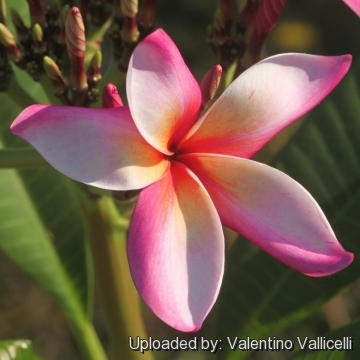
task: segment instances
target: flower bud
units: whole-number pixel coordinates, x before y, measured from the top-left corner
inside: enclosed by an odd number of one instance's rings
[[[139,19],[139,24],[147,29],[153,27],[155,22],[155,10],[156,0],[144,0],[142,3],[140,11],[138,21]]]
[[[86,47],[85,30],[83,20],[80,11],[77,7],[72,7],[67,14],[65,25],[65,30],[66,42],[69,56],[71,60],[79,58],[83,58],[85,53]]]
[[[133,18],[135,18],[137,13],[138,13],[138,0],[121,0],[121,10],[124,17]]]
[[[132,54],[138,42],[140,33],[139,33],[136,20],[136,16],[133,18],[125,17],[123,23],[121,34],[121,38],[123,41],[123,48],[122,48],[120,61],[118,64],[118,68],[120,72],[127,72],[129,62]]]
[[[43,66],[46,73],[51,82],[51,83],[54,93],[58,95],[66,92],[68,88],[65,80],[57,64],[49,57],[48,56],[44,56],[43,61]]]
[[[44,36],[43,31],[40,25],[39,24],[35,24],[33,28],[32,35],[33,45],[32,43],[32,48],[35,54],[42,54],[46,52],[46,44],[44,41]]]
[[[108,83],[104,88],[102,94],[102,107],[104,108],[117,107],[122,107],[123,103],[119,94],[117,88],[114,84],[110,83]]]
[[[67,49],[71,63],[70,78],[70,83],[71,89],[77,91],[81,91],[87,88],[87,81],[84,66],[84,61],[86,45],[85,34],[85,30],[84,25],[81,14],[79,8],[74,7],[69,10],[67,16],[65,26],[65,36]]]
[[[273,0],[271,1],[263,1],[259,3],[248,2],[244,9],[242,14],[239,19],[238,28],[243,29],[243,33],[245,48],[245,52],[242,60],[238,64],[238,69],[240,65],[243,69],[241,71],[237,70],[235,75],[239,75],[240,72],[256,63],[260,58],[261,49],[266,37],[275,25],[285,5],[287,0]]]
[[[0,23],[4,23],[2,24],[7,25],[7,17],[6,8],[6,4],[5,0],[0,0]]]
[[[4,45],[7,50],[9,56],[14,62],[18,62],[22,60],[24,55],[23,50],[18,45],[13,35],[9,30],[4,24],[0,24],[0,42]]]
[[[129,43],[133,43],[138,41],[139,37],[139,33],[136,20],[136,17],[132,18],[126,17],[124,19],[123,27],[121,33],[122,40]]]
[[[277,21],[285,5],[287,0],[275,0],[271,1],[264,1],[260,4],[255,13],[254,22],[254,30],[259,38],[264,39],[276,24]]]
[[[200,86],[202,97],[202,108],[205,108],[213,98],[219,86],[222,74],[222,68],[220,65],[216,65],[208,71],[201,82]]]
[[[101,78],[101,73],[102,55],[101,51],[96,51],[93,56],[88,69],[87,72],[87,79],[90,87],[94,87],[95,86],[100,82]]]

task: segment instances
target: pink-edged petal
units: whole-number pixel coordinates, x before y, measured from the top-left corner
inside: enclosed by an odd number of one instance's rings
[[[238,232],[279,260],[305,274],[312,276],[321,276],[328,275],[341,270],[350,264],[353,259],[353,254],[346,252],[338,242],[325,216],[318,205],[308,192],[299,184],[283,173],[271,167],[249,160],[226,156],[204,154],[181,155],[178,159],[188,166],[199,178],[209,193],[224,225]]]
[[[143,299],[159,318],[171,326],[182,331],[195,331],[200,328],[204,319],[210,310],[217,297],[223,274],[224,258],[224,239],[220,221],[215,208],[209,196],[197,178],[184,165],[174,162],[171,166],[171,171],[157,182],[142,190],[137,203],[129,230],[128,255],[131,273],[135,284]]]
[[[284,54],[268,58],[253,66],[243,73],[231,84],[203,117],[194,126],[182,142],[180,152],[185,153],[215,153],[249,158],[282,129],[306,113],[321,101],[338,83],[346,73],[351,63],[351,55],[329,57],[300,54]]]
[[[201,106],[201,94],[199,86],[184,62],[175,44],[163,30],[159,29],[148,36],[136,47],[130,61],[126,85],[129,104],[133,118],[139,130],[147,141],[154,147],[160,151],[167,154],[173,153],[173,148],[188,131],[195,122]]]
[[[360,0],[343,0],[357,15],[358,16],[360,17]]]
[[[112,190],[128,190],[142,188],[159,179],[169,169],[169,164],[163,155],[149,145],[142,137],[138,131],[131,117],[128,107],[101,109],[92,109],[62,106],[34,105],[23,110],[11,126],[11,132],[21,137],[35,147],[48,162],[61,172],[75,180],[101,188]]]

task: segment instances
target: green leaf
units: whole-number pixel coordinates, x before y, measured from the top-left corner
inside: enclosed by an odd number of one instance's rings
[[[91,283],[92,273],[88,271],[87,252],[85,242],[84,230],[78,204],[70,180],[52,169],[20,171],[8,170],[0,170],[0,248],[4,252],[41,286],[53,296],[64,310],[69,319],[79,347],[86,359],[101,360],[106,358],[86,310],[91,309],[92,299]],[[2,115],[2,122],[0,126],[0,145],[24,146],[24,142],[11,135],[8,130],[9,125],[18,110],[9,100],[3,102]]]
[[[350,345],[351,343],[352,350],[348,351],[339,350],[329,351],[312,351],[308,349],[299,351],[290,359],[297,360],[357,360],[360,354],[355,350],[360,348],[360,321],[355,322],[350,324],[339,329],[334,330],[323,335],[325,339],[334,340],[342,340],[344,337],[348,339]],[[304,341],[303,337],[300,341]]]
[[[360,95],[358,81],[360,77],[349,74],[332,95],[312,112],[301,128],[274,161],[273,165],[299,182],[313,195],[323,209],[339,240],[345,249],[356,254],[360,253],[359,237],[360,233]],[[214,336],[227,343],[226,337],[243,337],[263,338],[309,315],[328,299],[340,291],[360,275],[360,262],[355,256],[355,261],[346,269],[337,274],[323,278],[309,278],[287,267],[243,239],[239,239],[227,256],[224,280],[216,310],[216,328]],[[246,352],[231,352],[228,346],[224,346],[223,351],[218,353],[219,359],[241,359],[248,355]]]
[[[27,340],[8,340],[4,341],[0,341],[0,360],[42,360],[34,354],[31,342]]]
[[[50,167],[46,168],[18,171],[6,170],[0,171],[0,212],[1,216],[0,229],[0,248],[4,251],[41,285],[59,300],[64,303],[63,294],[64,286],[54,290],[55,280],[51,280],[59,272],[66,280],[78,301],[81,308],[85,310],[92,301],[90,294],[92,290],[88,263],[84,229],[78,203],[70,180]],[[24,142],[7,131],[9,125],[5,122],[0,125],[3,143],[12,146],[24,146]],[[8,105],[3,108],[4,119],[13,120],[17,111],[15,107],[11,107],[9,102],[3,102]],[[41,269],[52,268],[57,264],[57,268],[48,280]],[[27,265],[26,257],[30,258],[34,257],[38,259],[39,266]],[[5,218],[9,222],[12,226],[6,225]],[[24,245],[20,245],[22,241],[26,241]]]
[[[45,229],[37,211],[26,189],[20,176],[14,170],[1,170],[0,175],[0,248],[26,272],[40,284],[45,289],[51,293],[66,310],[70,317],[76,319],[82,316],[82,308],[75,284],[69,277],[55,250],[53,243],[50,239],[50,233]],[[68,245],[65,243],[64,248]],[[69,252],[69,256],[73,255]]]

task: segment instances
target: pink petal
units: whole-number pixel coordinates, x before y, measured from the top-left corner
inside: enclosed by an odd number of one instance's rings
[[[131,113],[139,130],[144,137],[152,146],[166,154],[173,154],[173,148],[188,131],[197,119],[201,104],[201,93],[198,85],[182,58],[176,46],[163,30],[159,29],[147,37],[136,47],[130,61],[127,79],[127,94]]]
[[[312,276],[321,276],[328,275],[343,269],[353,261],[353,255],[345,251],[338,242],[325,216],[318,205],[308,192],[299,184],[283,173],[271,167],[249,160],[227,156],[202,154],[180,156],[179,160],[186,164],[200,179],[209,193],[217,209],[223,224],[241,234],[279,260],[305,274]]]
[[[251,67],[236,79],[225,91],[217,101],[192,129],[182,143],[180,151],[184,153],[198,152],[215,153],[249,158],[282,129],[306,113],[321,101],[338,83],[346,73],[350,65],[351,59],[350,55],[334,57],[327,57],[302,54],[284,54],[271,57]]]
[[[101,109],[92,109],[62,106],[34,105],[24,110],[17,118],[11,126],[11,132],[32,144],[48,162],[61,172],[75,180],[101,188],[112,190],[128,190],[142,188],[156,181],[167,171],[169,164],[163,155],[149,145],[140,135],[131,117],[128,107],[124,107]]]
[[[357,15],[358,16],[360,17],[360,0],[343,0]]]
[[[204,319],[213,305],[217,297],[223,274],[224,256],[224,240],[220,220],[212,202],[206,191],[196,177],[184,165],[174,162],[171,167],[171,172],[167,173],[162,179],[143,190],[140,195],[136,206],[129,232],[128,253],[130,268],[134,282],[143,299],[159,318],[171,326],[182,331],[195,331],[200,328]]]

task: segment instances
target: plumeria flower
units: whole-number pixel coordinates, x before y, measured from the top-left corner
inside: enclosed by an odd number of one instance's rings
[[[143,189],[139,196],[130,225],[128,241],[128,256],[133,280],[141,296],[158,317],[171,326],[182,331],[197,331],[216,300],[222,279],[224,266],[224,239],[222,224],[238,232],[279,260],[306,275],[323,276],[339,271],[351,263],[353,256],[342,248],[318,204],[302,186],[280,171],[248,159],[277,133],[319,103],[337,84],[349,69],[351,56],[324,57],[301,54],[286,54],[270,57],[253,66],[234,81],[198,121],[202,100],[199,86],[187,67],[174,43],[163,30],[159,29],[143,40],[136,48],[130,61],[126,84],[129,106],[122,106],[118,100],[112,108],[92,109],[61,106],[33,105],[24,110],[12,124],[11,131],[33,145],[49,163],[66,175],[78,181],[104,189],[121,190]]]
[[[356,14],[360,17],[360,0],[343,0]]]

